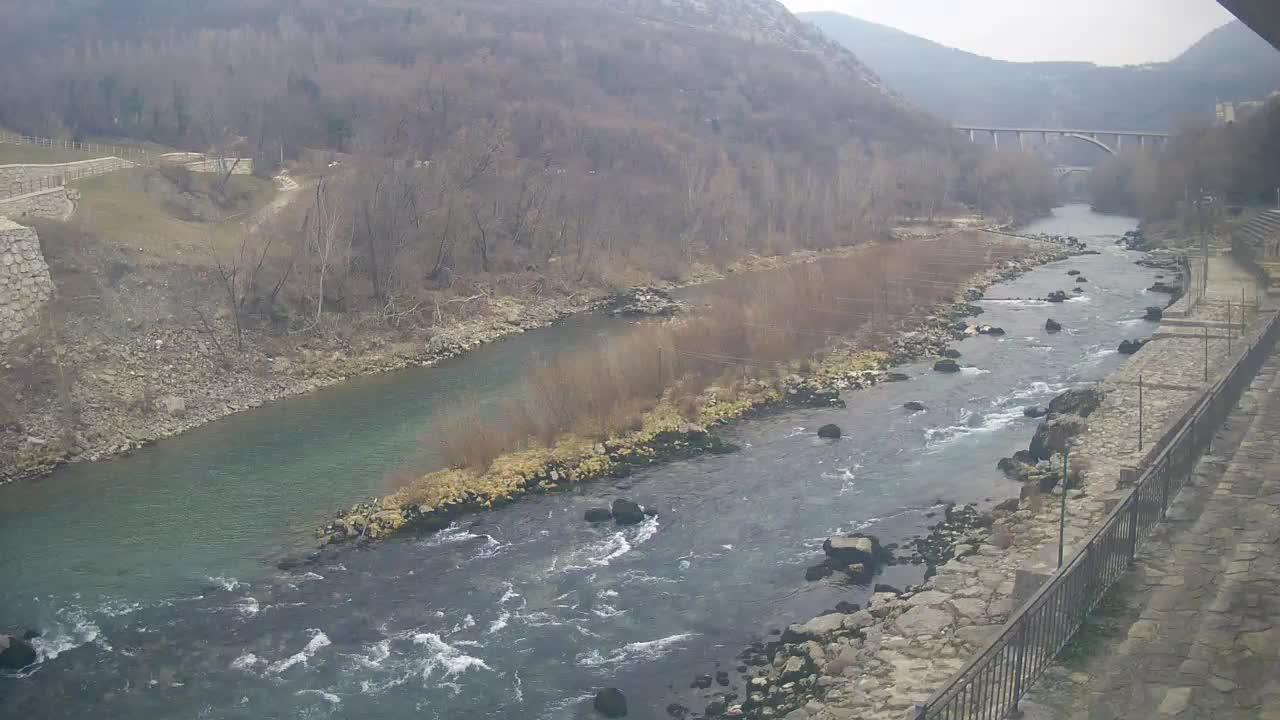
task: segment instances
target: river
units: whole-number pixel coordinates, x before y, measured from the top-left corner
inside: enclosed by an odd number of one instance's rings
[[[320,514],[377,492],[389,472],[419,458],[418,433],[451,397],[487,404],[512,391],[531,355],[559,352],[617,327],[617,321],[586,317],[500,342],[434,368],[383,375],[228,418],[119,460],[66,469],[45,480],[0,489],[1,619],[12,628],[38,627],[42,663],[20,676],[0,676],[3,711],[16,717],[279,718],[292,717],[589,718],[589,696],[602,684],[622,687],[636,718],[663,718],[668,701],[705,702],[684,688],[694,674],[731,668],[735,653],[766,630],[813,616],[842,600],[864,602],[867,589],[803,581],[804,568],[820,560],[820,540],[838,531],[869,530],[892,542],[919,532],[942,499],[988,505],[1016,495],[1019,488],[995,470],[995,460],[1025,446],[1035,426],[1021,411],[1073,386],[1099,380],[1124,359],[1114,352],[1120,340],[1147,336],[1155,327],[1140,320],[1143,307],[1168,300],[1145,292],[1155,272],[1133,265],[1138,256],[1113,245],[1136,222],[1067,205],[1027,231],[1077,235],[1102,253],[1047,265],[988,291],[994,297],[1037,297],[1072,288],[1071,267],[1087,276],[1086,293],[1058,306],[1038,301],[984,301],[983,323],[1003,326],[1008,335],[961,340],[963,372],[941,376],[922,363],[903,368],[914,380],[846,394],[847,408],[788,412],[741,424],[726,433],[741,451],[675,463],[560,494],[529,497],[432,535],[334,551],[316,565],[281,572],[274,561],[302,541]],[[659,516],[631,529],[587,525],[581,514],[620,496],[658,507]],[[814,429],[830,421],[844,427],[847,437],[835,443],[816,439]],[[894,568],[890,581],[911,582],[914,568]],[[1066,329],[1051,337],[1042,328],[1050,316]],[[904,411],[908,399],[924,402],[926,412]]]

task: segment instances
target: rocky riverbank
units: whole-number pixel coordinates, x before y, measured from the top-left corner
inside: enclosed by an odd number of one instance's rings
[[[325,543],[378,539],[403,530],[431,530],[442,526],[459,514],[507,502],[524,493],[551,491],[563,486],[602,477],[629,474],[634,468],[700,452],[729,450],[713,435],[713,428],[756,414],[786,407],[838,404],[841,392],[909,378],[891,368],[925,357],[942,356],[957,338],[982,332],[993,335],[997,329],[971,325],[963,319],[981,311],[968,303],[981,297],[984,287],[1015,277],[1034,267],[1086,251],[1082,245],[1065,241],[1060,245],[1051,245],[1020,260],[1010,260],[975,277],[953,302],[936,308],[927,319],[904,321],[887,348],[872,350],[845,345],[835,348],[821,364],[807,372],[787,374],[774,381],[755,380],[745,383],[734,396],[722,398],[714,387],[699,398],[697,417],[686,417],[675,409],[681,399],[669,397],[645,417],[638,431],[601,441],[568,436],[551,448],[535,448],[501,457],[485,471],[451,469],[429,474],[395,494],[361,503],[341,513],[317,532]]]
[[[50,377],[39,397],[30,398],[35,407],[0,433],[0,483],[42,475],[65,463],[94,461],[128,453],[158,439],[170,437],[237,412],[340,383],[355,377],[436,363],[511,334],[543,327],[598,306],[602,298],[577,296],[521,303],[509,298],[490,298],[484,311],[419,338],[392,340],[377,334],[346,338],[278,338],[246,331],[242,349],[228,361],[203,329],[165,324],[140,327],[122,342],[104,342],[93,328],[66,328],[72,340],[52,349],[33,342],[9,349],[16,363],[78,368],[74,378],[64,382]],[[75,421],[68,423],[68,407]]]
[[[1200,366],[1180,338],[1146,344],[1101,387],[1067,391],[1035,414],[1045,416],[1027,450],[1001,461],[1001,467],[1023,483],[1021,495],[980,514],[974,508],[948,509],[947,518],[905,553],[897,550],[885,562],[927,564],[920,583],[902,590],[876,585],[866,608],[846,603],[813,620],[792,625],[774,642],[755,644],[740,655],[739,682],[723,683],[728,689],[701,697],[703,717],[785,717],[791,720],[898,720],[954,676],[968,659],[997,633],[1015,609],[1015,575],[1019,569],[1046,574],[1053,572],[1061,504],[1066,510],[1066,551],[1069,556],[1106,514],[1108,501],[1124,494],[1120,468],[1138,465],[1143,455],[1131,437],[1137,420],[1131,389],[1141,374],[1169,384],[1169,389],[1148,394],[1145,421],[1154,433],[1179,414],[1195,388]],[[1228,358],[1226,342],[1217,341],[1210,348],[1212,362],[1220,368]],[[1072,449],[1066,483],[1062,482],[1062,450]],[[1213,319],[1217,310],[1211,307],[1192,309],[1193,315]],[[673,717],[692,716],[691,709],[672,704]],[[1165,258],[1155,257],[1138,262],[1166,269]],[[922,554],[928,548],[932,562]]]

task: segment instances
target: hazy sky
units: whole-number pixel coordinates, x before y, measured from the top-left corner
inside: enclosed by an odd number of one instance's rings
[[[819,10],[840,12],[889,26],[951,46],[992,57],[1016,61],[1049,60],[1078,60],[1112,65],[1133,64],[1171,59],[1211,30],[1234,18],[1214,0],[1070,0],[1050,2],[1043,0],[781,0],[793,12]]]

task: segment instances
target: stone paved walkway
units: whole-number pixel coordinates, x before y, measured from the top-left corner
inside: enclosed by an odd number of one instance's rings
[[[1280,720],[1280,354],[1273,354],[1219,435],[1215,449],[1224,456],[1204,459],[1192,484],[1182,493],[1157,537],[1146,544],[1135,570],[1136,592],[1124,596],[1131,609],[1122,634],[1105,648],[1095,650],[1075,673],[1058,670],[1023,702],[1027,719],[1095,720],[1157,718],[1247,720]]]

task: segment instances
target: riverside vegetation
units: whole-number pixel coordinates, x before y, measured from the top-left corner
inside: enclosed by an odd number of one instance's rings
[[[942,356],[951,340],[980,330],[962,319],[980,311],[970,304],[987,285],[1082,249],[1073,242],[1048,247],[963,234],[936,240],[921,239],[864,248],[849,257],[757,275],[730,285],[704,312],[660,324],[646,323],[620,338],[570,354],[530,373],[527,392],[500,408],[500,422],[450,418],[450,430],[427,434],[430,441],[441,444],[453,468],[401,480],[403,487],[385,497],[351,508],[319,531],[328,542],[381,538],[400,530],[440,528],[459,512],[489,507],[530,491],[545,491],[603,476],[623,476],[635,467],[699,452],[730,450],[710,429],[780,405],[824,405],[840,403],[839,392],[906,378],[889,368],[923,356]]]

